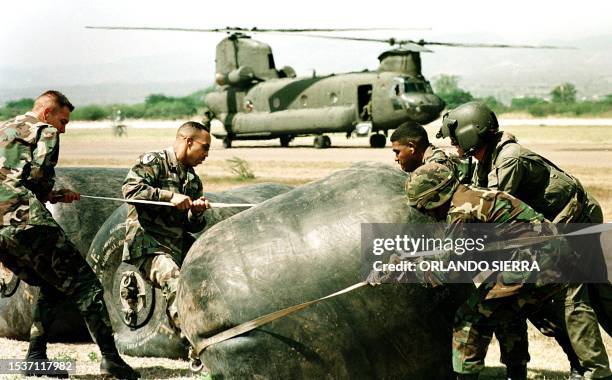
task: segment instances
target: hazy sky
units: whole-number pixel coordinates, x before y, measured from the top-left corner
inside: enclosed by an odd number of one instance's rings
[[[365,36],[456,40],[468,42],[539,43],[562,43],[593,35],[611,35],[612,0],[557,1],[518,0],[512,1],[385,1],[348,2],[311,0],[305,1],[137,1],[129,0],[80,1],[72,0],[46,1],[3,1],[3,16],[0,25],[0,44],[2,48],[1,73],[27,72],[31,80],[65,81],[75,66],[90,66],[92,71],[78,77],[79,82],[113,81],[182,80],[193,78],[212,78],[214,69],[214,46],[224,35],[219,33],[139,32],[100,31],[83,29],[84,25],[111,25],[208,28],[230,26],[253,27],[431,27],[432,31],[352,33]],[[325,72],[376,67],[376,55],[386,49],[385,45],[336,42],[267,35],[255,35],[259,39],[267,42],[273,47],[278,67],[289,63],[299,72],[316,67],[319,72]],[[138,60],[138,65],[121,72],[114,67],[110,72],[104,70],[105,65]],[[0,78],[0,86],[16,85],[7,78]]]

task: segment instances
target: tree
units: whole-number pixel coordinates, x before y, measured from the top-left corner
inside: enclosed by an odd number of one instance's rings
[[[458,84],[460,79],[460,76],[453,75],[441,74],[434,79],[434,87],[436,94],[442,98],[446,103],[448,108],[454,108],[462,104],[470,101],[474,99],[471,93],[460,88]]]
[[[550,94],[554,103],[576,103],[576,89],[574,85],[567,82],[557,86],[552,90]]]

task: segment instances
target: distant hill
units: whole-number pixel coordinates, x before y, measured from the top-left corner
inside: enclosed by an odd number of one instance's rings
[[[424,76],[431,80],[435,75],[448,74],[461,76],[460,86],[480,97],[491,95],[505,102],[516,96],[526,95],[545,96],[555,86],[564,82],[571,82],[577,87],[579,99],[612,94],[612,35],[602,35],[571,41],[548,41],[544,43],[578,47],[579,50],[478,49],[431,47],[435,52],[422,54]],[[33,97],[48,88],[57,88],[66,92],[77,105],[96,103],[100,104],[141,102],[147,94],[162,93],[173,96],[183,96],[213,83],[214,63],[214,50],[212,46],[207,49],[194,49],[179,59],[174,55],[162,54],[90,65],[74,63],[48,70],[32,67],[3,67],[0,61],[0,103],[23,97]],[[361,45],[314,41],[303,38],[298,43],[272,43],[277,66],[292,65],[299,75],[310,75],[315,68],[318,74],[377,68],[376,56],[386,48],[377,44]],[[471,35],[438,36],[430,40],[499,42],[494,34],[485,36]]]

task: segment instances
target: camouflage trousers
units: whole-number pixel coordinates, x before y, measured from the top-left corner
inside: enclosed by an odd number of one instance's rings
[[[23,225],[25,226],[5,226],[0,229],[0,261],[15,274],[30,285],[39,286],[41,290],[39,298],[33,308],[33,324],[30,332],[31,337],[45,337],[50,326],[54,320],[58,304],[65,302],[74,303],[84,319],[91,335],[96,343],[112,341],[112,329],[107,309],[103,300],[103,291],[100,283],[92,270],[73,244],[68,239],[60,227]]]
[[[602,378],[612,375],[610,370],[607,352],[600,333],[597,316],[590,303],[588,288],[587,284],[568,284],[565,291],[558,293],[538,311],[528,318],[544,335],[553,336],[566,354],[572,367],[583,372],[585,378]]]
[[[178,317],[178,309],[176,303],[176,296],[180,269],[172,257],[172,256],[166,253],[160,253],[160,254],[144,256],[140,265],[139,269],[146,279],[152,283],[156,287],[162,289],[165,298],[167,302],[167,313],[171,323],[175,329],[180,331],[180,323]]]
[[[495,331],[509,331],[508,326],[518,318],[524,318],[536,312],[543,303],[550,299],[557,293],[561,292],[565,289],[565,285],[559,284],[553,284],[537,287],[532,284],[525,284],[516,295],[497,298],[487,299],[488,294],[494,284],[485,283],[473,292],[465,303],[460,306],[456,313],[453,331],[452,358],[454,372],[462,374],[477,374],[483,369],[485,356]],[[527,351],[526,340],[513,341],[514,334],[505,334],[500,342],[503,357],[507,362],[514,357],[524,357],[523,351]]]

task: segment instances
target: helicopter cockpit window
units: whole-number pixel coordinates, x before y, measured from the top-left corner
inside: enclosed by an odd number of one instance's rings
[[[275,64],[273,55],[270,53],[268,54],[268,58],[269,68],[271,69],[275,69]]]
[[[403,78],[394,78],[393,83],[391,87],[391,96],[401,96],[404,92],[404,82]]]
[[[405,80],[404,85],[404,89],[406,93],[416,92],[421,93],[426,93],[431,91],[430,87],[428,92],[428,85],[427,83],[419,82],[413,82],[409,80]]]
[[[406,93],[413,92],[418,92],[417,87],[418,86],[414,83],[409,82],[405,82],[404,88]]]

